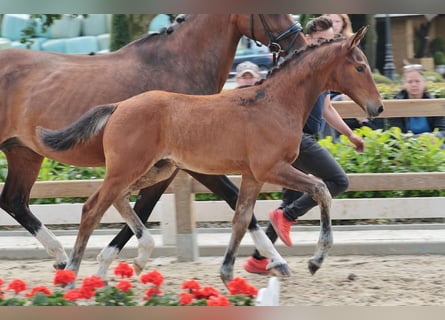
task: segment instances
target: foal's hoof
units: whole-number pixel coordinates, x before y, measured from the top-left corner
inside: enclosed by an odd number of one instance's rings
[[[289,268],[287,264],[277,264],[279,265],[272,266],[269,270],[270,274],[279,277],[290,277],[291,275],[290,269]]]
[[[136,274],[137,275],[138,275],[142,272],[143,268],[143,267],[139,265],[135,260],[133,263],[133,267]]]
[[[233,278],[233,270],[225,269],[223,266],[220,271],[220,277],[226,287],[227,287],[227,285]]]
[[[67,262],[63,262],[57,263],[55,262],[53,265],[54,269],[59,270],[64,270],[67,264]]]
[[[312,276],[313,275],[317,272],[316,271],[322,266],[318,263],[314,261],[316,260],[313,259],[310,259],[308,262],[308,268]]]

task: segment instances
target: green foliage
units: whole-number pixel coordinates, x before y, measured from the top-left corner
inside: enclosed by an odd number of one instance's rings
[[[332,141],[332,137],[328,137],[319,141],[320,144],[328,150],[347,173],[381,173],[404,172],[445,172],[445,151],[441,147],[445,140],[438,138],[434,135],[425,134],[414,138],[412,134],[405,134],[401,132],[399,128],[391,128],[385,131],[379,130],[373,130],[367,127],[363,127],[355,130],[356,134],[360,136],[365,140],[366,148],[365,152],[361,153],[356,152],[349,141],[345,136],[340,136],[340,141],[335,143]],[[445,196],[445,190],[409,190],[405,191],[381,191],[347,192],[338,197],[342,198],[377,197],[399,197],[422,196]]]
[[[433,53],[434,63],[436,65],[444,65],[445,63],[445,53],[442,51],[436,51]]]
[[[72,306],[76,305],[72,302],[64,299],[64,293],[62,292],[56,292],[50,295],[49,296],[43,293],[39,292],[38,292],[32,297],[31,304],[33,306]]]
[[[431,52],[442,51],[440,52],[445,52],[445,41],[444,39],[440,37],[437,37],[432,40],[430,45],[431,49]]]
[[[394,83],[391,79],[379,73],[373,73],[373,78],[377,85],[378,84],[386,84],[390,85]]]
[[[111,27],[110,51],[115,51],[119,49],[127,44],[131,41],[128,16],[125,14],[112,14]]]
[[[129,290],[125,292],[120,290],[115,287],[106,287],[96,291],[95,297],[96,305],[103,306],[136,306],[137,302],[134,299],[134,294],[132,290]]]

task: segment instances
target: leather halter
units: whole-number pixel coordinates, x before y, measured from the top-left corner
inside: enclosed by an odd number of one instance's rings
[[[267,23],[263,14],[259,14],[259,17],[265,31],[266,35],[268,39],[268,44],[267,46],[273,54],[273,64],[276,65],[278,60],[282,53],[286,53],[289,48],[293,46],[298,34],[303,30],[300,23],[296,22],[287,29],[275,37],[271,31],[270,27]],[[295,35],[290,44],[288,49],[283,50],[278,42],[294,34]],[[252,14],[250,18],[251,22],[251,33],[252,39],[256,44],[259,48],[262,45],[256,40],[254,30],[254,15]]]

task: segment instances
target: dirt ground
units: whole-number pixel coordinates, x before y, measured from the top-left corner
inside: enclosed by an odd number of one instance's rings
[[[291,278],[280,279],[280,306],[434,306],[445,306],[445,256],[435,255],[426,256],[356,256],[328,257],[320,270],[313,277],[308,271],[306,265],[309,257],[286,257],[292,272]],[[219,277],[220,257],[203,257],[195,262],[177,262],[175,257],[163,257],[153,259],[143,272],[150,271],[155,268],[163,274],[165,279],[162,289],[166,292],[180,292],[180,287],[183,281],[195,278],[204,286],[213,286],[223,292],[227,292]],[[13,278],[20,278],[26,282],[29,287],[43,284],[52,287],[53,272],[51,260],[15,260],[0,262],[0,276],[6,284]],[[259,288],[267,287],[268,277],[250,274],[241,269],[246,257],[239,257],[235,265],[235,276],[245,277],[249,283]],[[79,279],[95,273],[98,264],[92,260],[86,260],[82,262]],[[141,297],[145,288],[139,283],[138,278],[133,277],[136,294]],[[110,285],[116,282],[111,269],[109,275]],[[130,263],[130,260],[121,260]]]

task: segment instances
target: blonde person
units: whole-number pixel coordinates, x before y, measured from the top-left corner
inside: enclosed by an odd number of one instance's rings
[[[351,36],[353,33],[352,25],[349,16],[346,14],[324,14],[324,16],[326,16],[330,17],[333,23],[333,27],[335,35],[336,34],[341,34],[347,37]]]
[[[426,80],[424,74],[424,69],[422,65],[418,64],[404,65],[403,74],[403,88],[394,97],[394,99],[431,99],[436,97],[428,92]],[[399,127],[403,133],[411,132],[415,134],[430,133],[437,129],[438,131],[437,135],[441,138],[445,137],[445,116],[434,116],[428,117],[422,116],[424,117],[404,117],[392,118],[388,119],[390,127]]]

